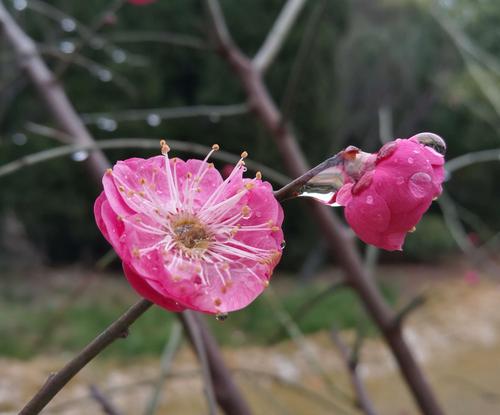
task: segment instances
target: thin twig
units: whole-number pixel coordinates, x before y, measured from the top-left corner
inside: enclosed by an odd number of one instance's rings
[[[144,415],[154,415],[157,409],[162,390],[171,368],[173,359],[182,341],[182,327],[178,320],[173,323],[173,324],[163,351],[160,364],[160,373],[157,381],[153,389],[150,400],[149,400],[145,410]]]
[[[27,155],[13,161],[0,166],[0,177],[15,173],[21,169],[30,166],[50,160],[68,155],[78,151],[96,151],[96,149],[118,149],[127,148],[158,149],[159,145],[158,139],[138,138],[114,138],[114,139],[94,141],[93,143],[81,145],[67,145],[58,147]],[[255,171],[261,171],[264,178],[281,185],[288,183],[290,181],[288,177],[260,163],[247,159],[246,158],[245,163],[248,168]],[[205,156],[210,150],[210,147],[185,141],[169,140],[169,145],[177,151],[196,154]],[[240,157],[224,151],[220,150],[211,155],[214,159],[233,164],[237,163]],[[54,138],[60,137],[66,140],[68,136],[54,130],[45,128],[37,129],[37,133],[43,135],[47,135],[47,133],[55,132]],[[30,131],[36,131],[32,128],[34,124],[30,123]]]
[[[117,339],[126,337],[128,333],[128,327],[133,323],[145,312],[153,305],[149,300],[142,299],[129,309],[91,342],[74,358],[59,371],[49,377],[44,385],[24,407],[18,415],[29,415],[38,414],[63,387],[88,363],[107,347]]]
[[[249,112],[249,106],[245,103],[240,104],[224,105],[202,105],[185,107],[165,108],[137,109],[129,109],[124,111],[114,112],[105,112],[81,114],[82,119],[85,124],[97,124],[101,118],[109,118],[115,121],[142,121],[147,119],[147,117],[153,114],[164,120],[200,117],[227,117],[245,114]]]
[[[304,334],[300,329],[298,325],[280,303],[276,297],[272,289],[268,287],[266,298],[269,304],[273,308],[273,313],[285,329],[289,336],[300,349],[310,367],[321,379],[327,388],[334,394],[346,400],[350,401],[350,396],[340,388],[331,380],[329,375],[323,368],[316,355],[307,341]]]
[[[133,31],[127,32],[124,31],[120,32],[113,32],[106,37],[117,43],[155,42],[196,49],[199,50],[205,50],[209,49],[209,45],[205,41],[194,36],[167,32],[143,31]]]
[[[367,415],[376,415],[376,412],[358,372],[358,364],[357,360],[351,358],[351,353],[338,332],[337,332],[335,328],[331,330],[331,337],[338,349],[343,362],[348,372],[356,397],[356,401],[360,409]]]
[[[90,385],[90,394],[93,399],[99,404],[104,414],[109,415],[120,415],[120,413],[114,406],[106,396],[94,385]]]
[[[297,325],[301,321],[317,306],[324,300],[332,296],[334,292],[338,291],[338,289],[347,287],[347,284],[345,280],[340,280],[332,283],[327,287],[311,297],[312,298],[307,299],[291,313],[291,318]],[[273,335],[269,337],[269,343],[274,343],[279,340],[282,336],[284,332],[284,328],[282,328]]]
[[[195,348],[200,364],[203,381],[203,385],[207,400],[209,412],[210,415],[216,415],[217,411],[214,390],[207,353],[198,322],[195,318],[192,311],[187,310],[181,313],[181,319],[183,326]]]
[[[254,66],[259,72],[265,72],[272,63],[282,47],[287,36],[294,24],[302,9],[306,2],[306,0],[287,0],[273,26],[269,32],[263,44],[252,61]]]

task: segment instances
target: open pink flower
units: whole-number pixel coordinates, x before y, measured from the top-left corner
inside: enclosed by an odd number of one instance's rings
[[[344,207],[346,220],[361,240],[365,242],[387,250],[401,250],[406,234],[412,231],[432,202],[442,191],[441,185],[444,178],[444,156],[423,143],[424,134],[407,139],[399,139],[385,144],[377,154],[367,157],[361,176],[343,186],[336,195],[336,202]]]
[[[213,314],[225,313],[245,307],[264,290],[281,256],[283,211],[273,195],[271,185],[261,180],[260,172],[254,179],[243,178],[245,153],[225,181],[207,158],[218,149],[217,144],[204,160],[168,159],[168,145],[162,142],[162,155],[146,159],[134,158],[119,162],[105,174],[103,180],[104,190],[95,202],[95,217],[100,230],[122,259],[124,271],[130,283],[140,295],[171,311],[179,311],[186,308]]]

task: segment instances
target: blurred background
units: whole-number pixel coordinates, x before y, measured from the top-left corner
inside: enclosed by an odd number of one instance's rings
[[[264,79],[285,117],[289,119],[312,166],[352,144],[372,153],[390,139],[429,130],[443,136],[448,143],[446,191],[407,238],[403,252],[381,252],[359,243],[371,273],[389,302],[397,309],[409,303],[420,305],[411,315],[405,334],[449,414],[500,413],[500,329],[498,271],[500,176],[500,3],[496,0],[310,0],[306,2],[279,53]],[[123,279],[120,263],[96,227],[92,212],[93,202],[100,191],[84,166],[90,152],[81,150],[11,168],[8,164],[22,157],[55,148],[69,142],[58,129],[25,73],[19,69],[11,45],[0,35],[0,414],[13,414],[46,378],[138,298]],[[61,82],[87,127],[97,140],[133,138],[138,142],[163,138],[208,146],[217,143],[228,153],[250,152],[250,159],[268,167],[261,172],[277,189],[286,179],[285,169],[268,133],[250,111],[242,85],[210,45],[205,14],[199,0],[139,1],[77,1],[5,0],[5,5],[22,28],[35,40],[41,54]],[[286,249],[269,291],[244,310],[231,314],[225,322],[209,321],[240,384],[258,414],[361,413],[352,403],[349,379],[338,350],[338,335],[358,354],[360,375],[379,414],[418,414],[393,361],[355,295],[334,282],[342,277],[315,225],[299,200],[284,204]],[[174,354],[158,399],[157,413],[203,414],[204,400],[195,357],[183,343],[174,317],[156,308],[137,321],[126,340],[113,345],[58,396],[46,413],[98,413],[99,407],[88,388],[96,384],[124,414],[147,413],[164,358]],[[233,37],[246,55],[255,55],[285,3],[281,0],[220,1]],[[159,150],[129,147],[105,150],[110,160],[157,155]],[[173,153],[184,158],[204,156],[184,149],[172,144]],[[215,160],[219,170],[229,163]]]

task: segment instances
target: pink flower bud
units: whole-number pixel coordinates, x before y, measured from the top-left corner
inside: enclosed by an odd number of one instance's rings
[[[337,193],[336,202],[345,207],[344,213],[347,221],[359,238],[365,242],[387,250],[401,250],[406,234],[412,231],[432,202],[442,191],[441,185],[444,178],[444,156],[429,146],[422,144],[422,134],[408,139],[398,139],[384,145],[376,155],[375,163],[368,157],[368,167],[362,170],[363,174],[352,182],[346,183]]]

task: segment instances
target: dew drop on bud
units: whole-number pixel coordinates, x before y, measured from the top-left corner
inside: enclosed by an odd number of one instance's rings
[[[344,183],[344,174],[340,166],[332,166],[326,168],[310,179],[300,190],[297,196],[300,197],[307,197],[312,198],[324,204],[331,206],[340,206],[334,202],[334,197],[337,191],[341,188]]]
[[[444,156],[446,152],[446,143],[441,137],[436,134],[428,132],[420,133],[410,138],[419,142],[424,145],[431,148],[440,154]]]
[[[226,313],[219,313],[215,315],[215,317],[217,321],[221,321],[221,322],[226,320],[228,318],[228,314]]]

